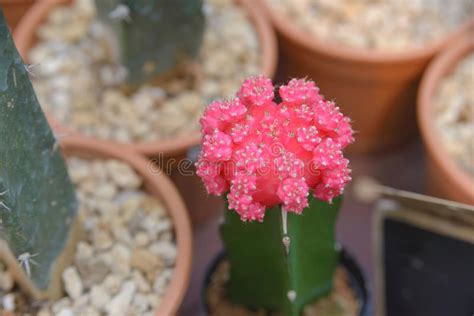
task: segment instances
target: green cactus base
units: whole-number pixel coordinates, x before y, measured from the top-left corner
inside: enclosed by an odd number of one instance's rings
[[[299,215],[291,213],[287,215],[287,231],[290,241],[288,255],[282,241],[284,236],[280,206],[267,210],[263,223],[246,223],[241,221],[239,215],[232,211],[226,211],[225,216],[225,221],[221,226],[221,235],[230,263],[230,278],[227,289],[229,297],[233,302],[251,308],[264,308],[271,311],[281,312],[285,315],[299,316],[305,305],[331,292],[333,276],[338,263],[334,228],[342,198],[338,197],[331,205],[310,197],[309,206]]]

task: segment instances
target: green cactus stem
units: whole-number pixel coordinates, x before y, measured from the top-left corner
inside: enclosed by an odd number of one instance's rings
[[[204,17],[202,9],[202,0],[97,0],[96,5],[101,19],[110,30],[112,46],[116,52],[118,62],[128,70],[127,84],[133,87],[149,81],[153,81],[158,77],[171,72],[185,61],[198,55],[204,31]]]
[[[63,251],[68,240],[71,226],[76,217],[77,203],[74,188],[69,178],[64,160],[51,130],[41,109],[28,76],[27,70],[14,44],[4,16],[0,9],[0,181],[0,237],[12,253],[9,257],[17,260],[11,260],[23,269],[23,274],[28,277],[39,291],[45,291],[50,287],[52,278],[58,280],[58,276],[53,276],[58,258]]]
[[[242,222],[238,214],[233,211],[227,211],[225,215],[225,221],[221,226],[221,234],[230,264],[230,278],[227,287],[227,293],[233,302],[251,308],[262,308],[294,316],[300,315],[304,306],[328,294],[332,288],[333,275],[338,263],[338,253],[336,246],[334,227],[342,198],[338,196],[331,205],[310,197],[308,206],[301,215],[282,212],[280,206],[267,210],[263,222]]]

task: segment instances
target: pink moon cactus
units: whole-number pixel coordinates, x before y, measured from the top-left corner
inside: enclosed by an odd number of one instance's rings
[[[329,202],[342,193],[347,182],[351,180],[348,160],[344,158],[342,150],[354,140],[349,118],[344,116],[334,102],[325,100],[314,82],[302,79],[292,79],[289,83],[278,88],[281,103],[275,101],[274,87],[270,79],[260,76],[246,79],[235,98],[231,100],[211,102],[200,121],[203,135],[201,154],[196,165],[198,174],[202,179],[209,194],[221,195],[228,192],[227,196],[229,207],[237,212],[243,221],[262,221],[267,208],[281,204],[283,210],[300,214],[307,205],[310,192],[318,199]]]

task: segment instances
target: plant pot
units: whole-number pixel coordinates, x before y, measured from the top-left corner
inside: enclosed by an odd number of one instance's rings
[[[426,151],[427,173],[427,190],[429,194],[469,204],[474,205],[474,179],[468,175],[446,151],[438,136],[439,131],[435,128],[432,99],[438,89],[441,80],[453,70],[464,56],[474,51],[474,40],[471,35],[461,38],[450,48],[445,51],[430,64],[422,80],[418,97],[418,121]]]
[[[360,303],[358,316],[370,316],[370,292],[368,284],[364,275],[361,269],[355,260],[346,250],[342,249],[339,256],[340,264],[348,274],[350,285]],[[205,315],[209,315],[209,308],[206,299],[206,294],[208,286],[211,281],[212,276],[222,261],[226,259],[226,255],[224,251],[222,251],[213,260],[206,274],[202,290],[201,302]]]
[[[190,222],[183,202],[178,192],[172,183],[166,176],[161,173],[152,174],[149,169],[148,162],[146,159],[136,154],[121,150],[116,147],[91,140],[87,140],[80,138],[71,137],[60,144],[64,153],[70,156],[75,156],[86,159],[101,158],[107,158],[119,160],[128,164],[143,178],[145,186],[144,189],[156,197],[161,201],[168,212],[173,224],[177,248],[177,255],[174,273],[166,292],[156,311],[156,315],[175,315],[180,305],[188,286],[189,278],[191,269],[192,253],[192,236]]]
[[[34,4],[35,0],[0,0],[0,8],[2,9],[5,16],[8,24],[13,32],[23,16],[33,4]]]
[[[276,68],[277,52],[276,38],[269,22],[263,17],[263,13],[260,7],[254,1],[248,0],[235,0],[244,10],[253,24],[259,37],[262,74],[268,77],[272,77]],[[14,34],[15,43],[19,52],[26,61],[28,60],[28,52],[34,45],[37,40],[36,32],[39,27],[46,19],[50,10],[57,5],[70,3],[72,0],[45,0],[37,3],[31,8],[20,22]],[[100,139],[103,144],[109,143],[116,146],[121,146],[122,150],[132,150],[147,156],[155,156],[161,154],[166,157],[170,157],[185,154],[188,149],[199,144],[202,136],[197,132],[189,135],[155,141],[136,143],[120,143],[115,141]],[[67,131],[69,135],[73,135],[89,139],[92,137],[86,137],[64,126],[63,129]]]
[[[201,180],[196,174],[196,169],[194,165],[195,158],[190,155],[183,155],[166,158],[160,155],[151,159],[152,167],[158,170],[163,170],[172,180],[180,192],[182,192],[183,200],[185,201],[193,227],[200,227],[211,219],[218,217],[223,211],[225,207],[224,199],[219,196],[209,195],[206,190]]]
[[[184,197],[187,207],[190,212],[193,225],[197,226],[218,214],[222,211],[223,204],[221,199],[208,197],[206,192],[200,181],[195,174],[185,176],[175,167],[169,174]],[[188,150],[198,145],[201,139],[200,132],[184,136],[150,142],[134,143],[119,143],[114,141],[102,139],[98,140],[102,143],[121,147],[123,151],[134,151],[147,156],[165,160],[169,158],[178,160],[186,156]],[[262,18],[262,9],[250,0],[235,0],[243,8],[256,29],[259,39],[261,50],[261,65],[262,73],[268,77],[272,77],[276,68],[277,48],[275,35],[268,20]],[[35,35],[39,25],[43,22],[52,8],[59,4],[69,3],[71,0],[45,0],[35,5],[27,14],[20,24],[14,35],[17,47],[22,56],[27,59],[28,51],[35,43],[37,39]],[[49,115],[49,120],[57,134],[66,138],[72,135],[77,138],[79,137],[89,139],[72,130]]]
[[[183,194],[183,198],[187,206],[193,227],[199,227],[207,223],[209,220],[214,219],[221,215],[225,209],[224,197],[219,196],[209,195],[204,186],[201,179],[196,174],[196,169],[193,165],[190,169],[191,173],[188,175],[183,174],[179,169],[172,170],[170,176],[176,186]]]
[[[277,32],[281,56],[280,62],[283,77],[308,77],[314,80],[328,99],[334,99],[345,115],[351,117],[357,140],[348,150],[354,152],[374,152],[392,148],[407,142],[416,135],[416,95],[419,81],[424,70],[431,58],[466,32],[472,20],[463,25],[455,32],[419,48],[412,48],[397,52],[382,52],[359,48],[353,48],[322,41],[307,33],[283,14],[272,8],[267,0],[258,1],[270,18]]]

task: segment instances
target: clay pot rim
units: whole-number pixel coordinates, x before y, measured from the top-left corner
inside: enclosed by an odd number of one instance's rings
[[[469,19],[455,30],[446,34],[443,36],[420,47],[409,47],[396,52],[392,52],[388,50],[378,51],[365,48],[352,47],[320,40],[313,35],[308,33],[291,21],[283,14],[274,9],[267,2],[267,0],[258,0],[265,12],[269,17],[276,29],[287,38],[290,38],[300,46],[311,51],[317,51],[328,56],[349,61],[361,63],[383,64],[388,63],[403,63],[407,61],[422,59],[433,55],[443,47],[444,47],[449,40],[461,34],[474,25],[474,18]]]
[[[433,158],[441,170],[460,191],[474,204],[474,193],[471,188],[474,188],[474,180],[469,177],[467,173],[458,164],[444,149],[444,145],[439,140],[438,136],[439,132],[435,126],[432,109],[433,105],[432,100],[435,92],[439,86],[441,80],[454,69],[464,56],[470,53],[474,52],[474,38],[470,38],[466,35],[439,56],[431,63],[422,79],[418,95],[418,102],[417,114],[422,138],[429,155]]]
[[[151,156],[161,154],[168,156],[176,155],[184,152],[188,149],[199,144],[202,136],[199,131],[166,139],[146,142],[125,143],[104,139],[99,139],[82,135],[78,132],[70,129],[50,117],[49,120],[55,122],[54,126],[61,126],[61,130],[70,135],[92,140],[97,140],[105,144],[110,143],[116,146],[121,146],[130,150],[133,150],[147,156]],[[276,36],[268,18],[263,18],[265,15],[260,6],[251,0],[235,0],[238,5],[243,8],[254,27],[259,39],[262,74],[270,78],[274,76],[277,60],[277,45]],[[22,19],[16,28],[14,33],[14,37],[17,48],[24,60],[27,60],[27,53],[33,44],[37,27],[43,22],[51,8],[58,4],[70,2],[70,0],[43,0],[35,3]]]
[[[128,152],[117,147],[92,140],[87,140],[80,138],[70,138],[61,142],[61,148],[66,155],[70,155],[87,158],[111,158],[126,162],[142,177],[147,191],[156,196],[158,196],[173,221],[177,248],[177,258],[171,281],[162,300],[155,311],[155,315],[175,315],[179,308],[185,294],[187,290],[191,272],[192,252],[192,234],[190,222],[184,202],[169,178],[161,172],[152,172],[149,168],[149,161],[145,158],[135,153]]]

